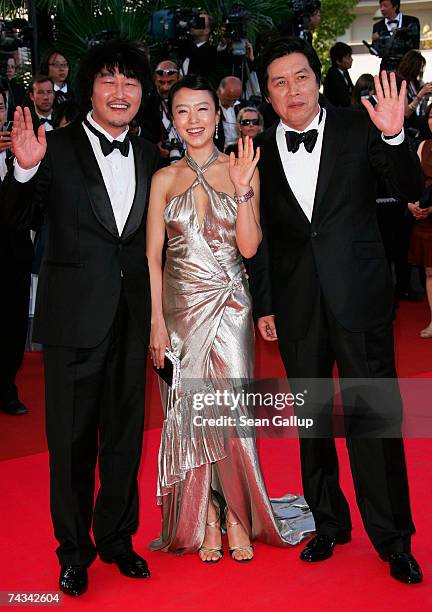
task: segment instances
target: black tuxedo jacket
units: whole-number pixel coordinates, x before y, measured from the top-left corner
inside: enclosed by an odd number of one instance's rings
[[[328,71],[324,83],[324,95],[333,106],[340,107],[349,107],[351,104],[351,98],[353,86],[348,70],[344,70],[348,83],[337,67],[331,66]]]
[[[365,113],[349,109],[327,109],[321,158],[311,223],[306,217],[291,190],[285,176],[276,141],[276,125],[256,138],[256,145],[262,147],[259,165],[261,184],[261,220],[264,238],[256,256],[250,260],[250,281],[256,317],[275,314],[279,337],[289,340],[301,339],[306,334],[312,313],[314,301],[321,289],[336,319],[349,331],[365,331],[391,319],[393,298],[392,281],[376,218],[375,199],[377,176],[383,177],[397,194],[407,201],[416,201],[421,193],[422,176],[419,162],[414,152],[410,150],[407,137],[402,145],[394,146],[385,144]]]
[[[89,140],[80,122],[76,122],[67,127],[47,134],[48,148],[37,174],[31,181],[22,184],[16,181],[12,172],[7,175],[0,192],[0,222],[24,229],[30,226],[33,207],[43,207],[46,226],[46,246],[39,277],[34,329],[34,341],[49,345],[88,348],[98,345],[104,338],[113,322],[123,283],[132,316],[139,328],[144,341],[148,342],[150,315],[150,296],[147,260],[145,254],[145,222],[150,180],[158,161],[157,148],[143,139],[131,136],[135,162],[136,190],[132,208],[123,232],[119,235],[107,191]]]
[[[405,53],[410,49],[419,49],[420,43],[420,23],[417,17],[402,14],[401,28],[406,28],[409,30],[402,36],[406,43],[403,48]],[[373,29],[373,33],[378,33],[382,36],[389,37],[389,32],[384,18],[374,24]],[[371,45],[379,51],[380,49],[380,44],[378,40]]]

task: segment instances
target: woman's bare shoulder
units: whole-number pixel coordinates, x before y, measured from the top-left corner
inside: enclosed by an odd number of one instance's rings
[[[179,160],[178,162],[162,168],[155,172],[152,179],[158,182],[162,182],[167,185],[169,185],[178,180],[179,177],[186,168],[187,170],[187,165],[182,161],[184,160]]]

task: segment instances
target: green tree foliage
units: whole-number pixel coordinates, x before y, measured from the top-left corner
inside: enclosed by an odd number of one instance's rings
[[[314,34],[314,46],[317,51],[323,66],[323,76],[330,66],[329,51],[333,45],[337,36],[341,36],[351,24],[355,16],[352,10],[357,4],[357,0],[321,0],[321,22],[318,30]]]

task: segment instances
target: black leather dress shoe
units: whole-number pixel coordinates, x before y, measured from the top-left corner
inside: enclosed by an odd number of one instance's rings
[[[59,588],[64,593],[71,596],[79,596],[86,592],[88,585],[88,581],[87,570],[85,566],[77,565],[62,565],[59,580]]]
[[[133,578],[145,578],[150,576],[150,572],[146,561],[136,553],[133,551],[119,555],[111,556],[100,554],[100,557],[103,562],[116,564],[123,575]]]
[[[28,410],[25,405],[21,403],[18,399],[13,399],[0,404],[1,409],[6,413],[10,415],[17,416],[27,414]]]
[[[300,558],[301,560],[309,562],[316,562],[325,560],[331,557],[333,553],[333,550],[336,544],[345,544],[351,541],[351,533],[345,533],[335,536],[331,536],[323,534],[318,534],[311,540],[308,543],[301,553]]]
[[[390,575],[397,580],[398,580],[407,584],[416,584],[422,582],[423,577],[421,569],[418,563],[411,553],[399,552],[395,552],[397,553],[383,554],[379,555],[384,561],[388,561],[390,565]]]

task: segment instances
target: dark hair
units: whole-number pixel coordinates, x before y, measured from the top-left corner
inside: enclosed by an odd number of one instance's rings
[[[59,127],[60,122],[64,117],[68,123],[70,123],[79,117],[80,113],[79,108],[75,102],[71,100],[67,100],[55,106],[53,110],[53,119],[54,127]]]
[[[172,105],[175,94],[180,90],[184,88],[190,89],[196,91],[208,91],[212,97],[215,107],[217,113],[219,110],[219,99],[214,89],[206,78],[200,75],[187,75],[174,84],[169,91],[167,105],[170,116],[172,117]]]
[[[330,57],[332,65],[336,66],[338,61],[340,61],[345,57],[352,54],[352,48],[345,43],[341,42],[337,42],[334,46],[331,47],[330,52]]]
[[[5,106],[6,106],[6,91],[2,88],[0,86],[0,96],[2,96],[3,97]]]
[[[151,85],[151,75],[147,55],[139,44],[118,38],[91,47],[81,59],[76,81],[77,85],[77,97],[79,105],[83,112],[87,112],[92,108],[91,99],[95,79],[104,68],[113,75],[116,70],[127,77],[137,79],[141,84],[144,93]]]
[[[408,83],[412,81],[419,85],[418,81],[421,72],[424,68],[426,64],[426,61],[423,55],[417,50],[412,49],[405,54],[399,64],[397,71],[397,75],[403,79],[405,79]]]
[[[60,55],[64,57],[70,69],[70,63],[69,59],[64,52],[58,49],[49,49],[44,55],[39,66],[39,70],[41,74],[49,74],[49,66],[50,60],[53,55]],[[68,77],[69,77],[69,72]]]
[[[400,12],[400,0],[390,0],[390,1],[392,5],[396,10],[397,14],[398,13]],[[381,5],[385,0],[379,0],[379,4]]]
[[[265,97],[269,96],[267,83],[268,79],[268,67],[275,60],[293,53],[299,53],[305,56],[308,61],[310,67],[314,73],[319,86],[321,79],[321,63],[315,50],[305,41],[299,38],[293,37],[278,37],[268,43],[263,52],[260,59],[259,72],[259,81],[261,90]]]
[[[50,77],[45,74],[36,74],[36,75],[32,77],[31,84],[30,82],[29,92],[33,93],[33,86],[42,83],[47,82],[47,81],[51,82],[53,89],[54,87],[54,83],[51,77]]]
[[[375,87],[373,75],[368,73],[363,73],[357,80],[353,88],[352,97],[352,105],[361,104],[361,94],[366,91],[370,92],[369,93],[374,91]]]

